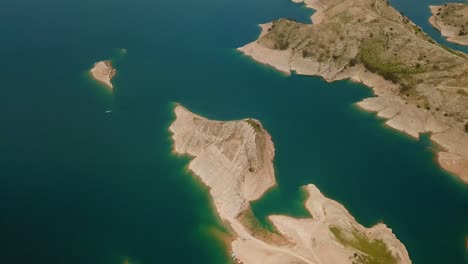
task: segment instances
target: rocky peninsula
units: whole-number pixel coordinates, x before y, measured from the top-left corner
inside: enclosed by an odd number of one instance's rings
[[[341,204],[326,197],[312,184],[303,187],[308,195],[305,206],[313,217],[298,219],[282,215],[273,215],[269,217],[274,226],[274,230],[265,229],[255,217],[250,208],[250,201],[259,199],[265,192],[276,184],[273,163],[275,151],[271,137],[258,120],[248,119],[233,121],[213,121],[194,114],[178,104],[175,108],[176,119],[169,128],[174,142],[174,153],[192,156],[188,168],[207,185],[216,210],[226,227],[234,235],[234,240],[230,243],[233,258],[239,263],[250,264],[256,263],[271,264],[295,263],[300,264],[363,263],[411,263],[407,250],[387,226],[380,223],[368,229],[359,224]]]
[[[440,31],[443,36],[447,38],[448,41],[463,45],[468,45],[468,4],[458,3],[450,3],[445,5],[435,6],[430,6],[430,9],[433,15],[430,17],[429,21],[434,27]]]
[[[116,71],[112,66],[112,65],[110,61],[100,61],[96,63],[95,63],[93,67],[90,71],[93,78],[100,82],[104,84],[111,89],[113,89],[113,85],[111,81],[114,76],[115,76],[116,72]]]
[[[262,31],[257,40],[238,49],[258,62],[270,65],[283,72],[322,77],[327,81],[347,79],[361,83],[372,88],[376,96],[362,101],[356,104],[365,110],[377,112],[379,117],[387,119],[387,125],[416,138],[422,133],[430,133],[432,140],[440,146],[438,157],[439,164],[448,171],[460,177],[463,181],[468,182],[468,55],[438,44],[405,16],[390,5],[388,1],[380,0],[294,0],[316,10],[311,19],[314,24],[306,24],[284,19],[261,25]]]

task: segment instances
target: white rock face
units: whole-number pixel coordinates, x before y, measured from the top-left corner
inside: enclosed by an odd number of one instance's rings
[[[219,214],[225,220],[235,219],[238,214],[248,209],[248,201],[256,200],[267,190],[275,184],[275,180],[272,161],[274,154],[274,150],[270,135],[261,128],[261,124],[253,119],[229,122],[211,121],[190,112],[181,106],[177,106],[175,110],[177,118],[170,128],[173,134],[175,152],[181,154],[189,154],[195,158],[190,162],[189,167],[196,175],[200,176],[203,182],[210,187],[210,191]],[[254,128],[252,124],[259,127]]]
[[[438,5],[430,6],[429,7],[433,15],[428,19],[432,26],[439,30],[444,37],[446,37],[448,41],[462,45],[468,45],[468,35],[460,35],[460,30],[463,23],[468,23],[468,4],[458,3],[449,3],[451,4],[436,6]],[[448,8],[458,9],[452,13],[446,15],[449,17],[444,17],[438,16]],[[459,17],[458,19],[454,19],[454,17]]]
[[[330,231],[330,227],[337,227],[345,233],[350,234],[357,232],[371,241],[382,240],[398,263],[412,263],[404,246],[384,224],[378,224],[371,228],[365,228],[358,223],[341,204],[327,198],[313,185],[304,186],[309,196],[305,204],[313,218],[297,219],[288,216],[276,215],[270,217],[284,243],[279,243],[268,236],[259,236],[252,232],[242,219],[242,215],[249,211],[249,201],[260,198],[275,182],[273,166],[274,148],[270,135],[263,128],[259,121],[251,119],[225,122],[210,120],[192,113],[180,105],[175,108],[176,119],[170,126],[174,143],[174,151],[179,154],[187,154],[193,157],[188,167],[209,187],[218,214],[236,238],[231,245],[235,258],[245,264],[265,264],[304,263],[315,264],[349,263],[358,256],[367,255],[354,248],[347,247],[339,243]]]

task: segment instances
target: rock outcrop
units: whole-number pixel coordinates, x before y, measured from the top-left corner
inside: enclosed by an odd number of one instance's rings
[[[113,89],[113,86],[111,81],[114,76],[115,76],[116,72],[116,71],[112,66],[112,65],[110,61],[100,61],[96,63],[95,63],[93,67],[90,71],[93,78],[109,87],[109,88]]]

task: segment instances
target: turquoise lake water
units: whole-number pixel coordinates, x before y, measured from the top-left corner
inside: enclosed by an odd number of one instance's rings
[[[72,264],[157,263],[229,263],[229,258],[216,233],[222,229],[210,203],[208,192],[186,169],[189,159],[172,156],[170,135],[167,129],[173,118],[173,102],[179,102],[195,112],[212,119],[229,120],[250,117],[259,119],[271,134],[277,151],[275,161],[278,186],[253,205],[254,212],[261,220],[271,213],[284,213],[296,216],[304,216],[302,184],[314,183],[329,197],[343,203],[360,223],[368,226],[384,220],[407,247],[414,264],[468,263],[464,239],[468,234],[468,187],[438,167],[435,162],[435,149],[426,136],[418,141],[387,128],[375,115],[359,110],[353,103],[371,95],[370,89],[345,81],[329,84],[318,78],[299,76],[285,76],[238,53],[235,48],[254,40],[259,32],[258,24],[282,17],[308,22],[312,11],[286,0],[230,0],[172,1],[142,0],[58,1],[7,0],[0,3],[1,62],[0,81],[0,255],[4,263]],[[428,23],[429,11],[425,6],[444,2],[392,0],[394,4],[439,42],[447,44]],[[90,78],[87,71],[95,61],[112,58],[118,71],[113,95]],[[453,48],[468,52],[468,48],[449,44]],[[121,54],[119,48],[127,49],[127,54]]]

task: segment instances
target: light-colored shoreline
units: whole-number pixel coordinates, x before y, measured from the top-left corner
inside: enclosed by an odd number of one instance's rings
[[[377,74],[370,72],[361,64],[351,66],[347,65],[341,66],[337,65],[331,60],[326,63],[321,63],[304,59],[297,52],[290,48],[282,50],[274,49],[262,45],[259,41],[261,37],[257,40],[237,49],[258,62],[271,65],[275,68],[288,74],[293,71],[301,75],[320,76],[329,82],[346,79],[361,83],[372,89],[376,97],[367,98],[356,104],[366,111],[377,112],[378,116],[387,119],[386,124],[390,127],[403,132],[415,138],[419,138],[420,133],[431,133],[431,140],[439,145],[442,149],[437,155],[437,160],[442,168],[459,177],[463,182],[468,183],[468,134],[463,131],[463,124],[441,112],[433,111],[409,102],[398,94],[400,87],[399,85],[386,80]],[[319,23],[323,23],[325,15],[322,13],[326,7],[326,0],[306,0],[306,5],[318,8],[313,16],[319,17]],[[272,23],[261,25],[262,31],[262,37],[272,30]],[[315,24],[310,26],[315,27]]]
[[[96,63],[95,63],[93,67],[90,71],[94,79],[104,84],[111,89],[113,89],[113,85],[111,81],[114,76],[115,76],[116,72],[116,71],[112,66],[112,65],[110,61],[100,61]]]
[[[250,119],[223,122],[208,120],[189,111],[178,104],[174,109],[176,118],[169,128],[172,134],[174,153],[192,156],[189,168],[208,188],[218,215],[236,238],[232,241],[231,246],[235,258],[245,264],[316,263],[322,264],[333,263],[345,263],[354,258],[367,256],[359,250],[342,245],[331,232],[331,228],[337,228],[347,234],[359,233],[371,241],[382,240],[398,263],[411,263],[405,247],[385,224],[378,224],[371,228],[366,228],[359,224],[342,205],[323,196],[316,186],[310,184],[304,187],[309,195],[304,204],[314,218],[296,219],[288,216],[276,215],[269,217],[279,233],[274,235],[268,231],[260,230],[245,216],[250,210],[250,201],[258,199],[268,190],[276,184],[273,166],[274,146],[270,136],[258,120]]]
[[[457,27],[451,26],[446,23],[442,20],[439,19],[437,15],[443,8],[446,8],[442,5],[432,5],[434,6],[429,6],[429,7],[431,11],[432,15],[429,19],[430,24],[435,28],[440,31],[442,36],[444,36],[447,40],[447,41],[462,45],[468,45],[468,35],[460,36],[458,35],[459,30]],[[465,4],[461,4],[460,2],[460,5],[467,5]],[[468,17],[467,20],[468,22]]]

